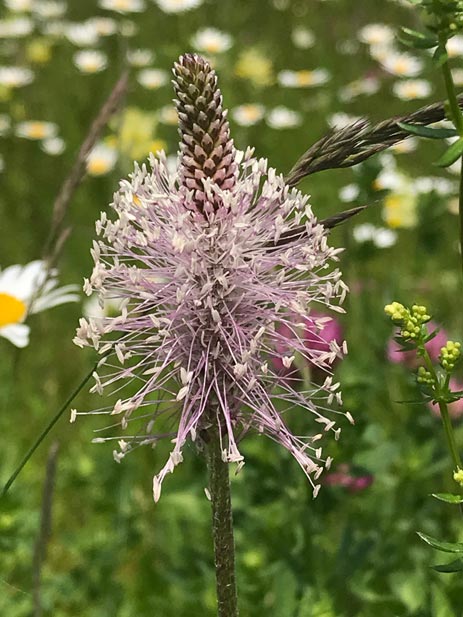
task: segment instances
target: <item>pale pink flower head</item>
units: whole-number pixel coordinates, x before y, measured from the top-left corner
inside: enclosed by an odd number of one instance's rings
[[[149,165],[138,165],[114,196],[112,218],[103,213],[96,226],[99,239],[93,245],[94,270],[84,287],[88,294],[95,290],[102,300],[115,299],[122,301],[118,316],[81,320],[75,341],[80,346],[93,346],[102,357],[92,390],[101,393],[117,393],[118,401],[93,413],[108,413],[127,433],[113,454],[118,462],[137,445],[155,445],[164,436],[174,444],[168,462],[153,479],[153,499],[159,499],[163,478],[180,462],[186,441],[201,442],[213,424],[219,429],[223,461],[244,464],[238,443],[250,428],[267,435],[290,451],[311,481],[315,496],[321,486],[316,483],[325,463],[319,441],[324,434],[341,432],[334,419],[342,402],[338,384],[328,374],[323,384],[304,392],[293,389],[274,369],[270,360],[285,338],[276,328],[283,323],[294,331],[290,349],[278,352],[284,366],[290,367],[297,353],[326,371],[344,351],[335,340],[325,350],[308,350],[303,334],[304,320],[313,302],[337,311],[347,291],[338,270],[332,266],[340,250],[328,247],[326,230],[317,221],[305,195],[288,187],[266,160],[254,158],[251,150],[239,152],[234,147],[215,72],[201,56],[185,54],[174,67],[174,84],[181,139],[178,168],[169,172],[164,155],[150,157]],[[304,409],[312,415],[312,429],[307,436],[293,435],[281,410],[281,401],[287,409]],[[279,403],[278,410],[271,395],[277,386]]]
[[[416,368],[420,365],[420,360],[415,351],[401,351],[401,345],[392,338],[388,340],[387,351],[387,356],[388,360],[394,363],[403,364],[410,368]],[[431,320],[426,326],[429,333],[433,332],[437,330],[437,333],[425,346],[433,362],[437,362],[439,357],[441,348],[445,345],[448,339],[447,333],[435,322]]]

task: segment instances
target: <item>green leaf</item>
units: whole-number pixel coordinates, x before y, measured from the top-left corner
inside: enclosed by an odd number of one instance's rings
[[[461,495],[457,495],[448,493],[440,493],[436,494],[431,494],[431,496],[438,500],[448,503],[453,504],[459,504],[463,503],[463,498]]]
[[[438,41],[435,36],[430,35],[426,35],[417,31],[407,28],[402,28],[399,37],[400,41],[406,45],[414,48],[423,49],[433,48],[438,46]]]
[[[435,164],[440,167],[447,167],[451,165],[460,158],[463,153],[463,138],[460,138],[451,145]]]
[[[463,572],[463,558],[459,558],[455,560],[446,564],[431,566],[435,571],[442,573],[448,573]]]
[[[458,134],[455,129],[445,128],[434,128],[426,126],[409,124],[400,122],[397,122],[398,126],[409,133],[420,137],[434,139],[442,139],[457,136]]]
[[[418,536],[425,542],[437,550],[450,553],[463,553],[463,543],[456,543],[442,542],[428,535],[421,532],[417,532]]]

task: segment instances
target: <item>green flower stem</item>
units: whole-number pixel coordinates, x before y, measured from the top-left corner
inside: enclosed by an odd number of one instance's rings
[[[231,502],[229,472],[229,465],[222,460],[221,443],[219,436],[219,427],[215,424],[208,432],[209,440],[207,446],[208,453],[209,485],[212,507],[212,525],[214,548],[216,580],[218,611],[218,617],[238,617],[237,594],[235,572],[235,553]]]
[[[460,137],[463,138],[463,116],[459,105],[456,91],[448,59],[446,59],[441,66],[444,79],[451,116],[456,129]],[[459,227],[461,262],[462,270],[463,268],[463,176],[463,157],[462,159],[462,170],[460,176],[459,205]],[[446,47],[447,39],[445,35],[439,35],[439,41],[446,53]]]
[[[447,404],[444,402],[440,402],[438,403],[449,449],[454,466],[454,470],[460,469],[463,467],[456,443],[454,433],[453,427],[451,422]]]
[[[449,413],[447,403],[442,401],[438,401],[439,408],[449,449],[455,470],[463,467],[456,443],[454,432]],[[438,378],[429,354],[423,344],[420,350],[427,368],[431,374],[436,384],[438,384]],[[447,378],[446,382],[448,386],[449,379]]]
[[[90,379],[101,360],[101,357],[71,394],[59,410],[43,430],[33,445],[29,449],[16,469],[6,483],[0,495],[0,499],[4,497],[15,480],[35,451],[45,438],[65,411],[68,409],[70,404]]]
[[[444,79],[451,116],[460,137],[463,136],[463,117],[459,105],[456,91],[448,59],[442,64],[442,71]],[[440,37],[440,44],[446,51],[446,38]]]

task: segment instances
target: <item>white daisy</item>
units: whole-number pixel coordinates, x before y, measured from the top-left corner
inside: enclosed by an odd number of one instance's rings
[[[349,102],[362,95],[369,96],[376,93],[380,88],[380,82],[376,77],[368,76],[350,82],[339,90],[339,96],[342,102]]]
[[[450,58],[458,57],[463,55],[463,35],[456,35],[449,39],[446,45],[447,53]]]
[[[37,16],[45,20],[61,18],[66,12],[67,8],[66,2],[62,2],[53,0],[35,0],[32,4],[32,12]]]
[[[56,137],[58,131],[58,127],[55,123],[43,121],[24,121],[17,124],[15,128],[16,136],[32,140],[42,140]]]
[[[101,36],[111,36],[117,32],[117,23],[114,19],[109,17],[96,16],[87,20],[95,29],[97,33]]]
[[[152,63],[155,57],[153,52],[149,49],[133,49],[127,51],[127,60],[130,66],[141,68],[141,67],[145,67],[151,63]]]
[[[92,176],[100,176],[106,174],[114,168],[117,160],[117,150],[115,147],[103,142],[98,143],[89,155],[87,161],[87,173]]]
[[[199,6],[203,3],[203,0],[155,0],[156,3],[163,12],[168,13],[178,13],[186,11],[195,8]]]
[[[294,88],[301,87],[308,87],[317,86],[325,83],[331,78],[329,73],[326,69],[320,68],[312,70],[298,70],[300,71],[284,70],[278,73],[278,80],[281,86]]]
[[[67,24],[64,33],[67,39],[73,44],[80,47],[89,47],[94,46],[98,43],[100,36],[95,24],[89,20],[81,23],[71,23]]]
[[[41,145],[41,149],[46,153],[52,156],[57,156],[63,153],[66,146],[64,141],[61,137],[53,137],[43,140]]]
[[[144,0],[99,0],[98,4],[101,8],[118,12],[123,14],[127,13],[138,12],[143,12],[146,7]]]
[[[23,12],[30,11],[32,6],[32,0],[4,0],[4,3],[7,9],[13,12]]]
[[[366,223],[354,227],[353,234],[354,239],[359,243],[371,242],[378,248],[388,248],[394,245],[397,240],[397,234],[395,231],[381,227],[376,227],[374,224]]]
[[[419,74],[423,68],[423,61],[420,59],[405,52],[401,53],[391,52],[386,54],[384,58],[380,59],[380,63],[386,71],[394,75],[402,77],[413,77]]]
[[[302,26],[296,26],[292,31],[291,35],[291,39],[295,47],[301,49],[307,49],[311,47],[315,44],[315,37],[312,31]]]
[[[217,29],[208,27],[197,31],[197,33],[192,37],[191,42],[194,48],[207,54],[213,54],[222,53],[228,50],[232,46],[233,42],[232,36]]]
[[[78,70],[87,74],[97,73],[103,71],[107,66],[107,55],[103,52],[99,50],[84,49],[75,53],[73,57],[73,61]]]
[[[339,192],[339,196],[340,200],[346,203],[353,202],[358,198],[360,191],[359,186],[353,183],[345,186],[341,188]]]
[[[373,23],[367,25],[360,29],[358,36],[359,40],[369,45],[391,44],[394,39],[394,30],[389,25],[380,23]]]
[[[7,38],[19,38],[27,36],[33,31],[34,27],[33,21],[28,17],[17,17],[13,18],[0,20],[0,39]]]
[[[0,85],[10,88],[17,88],[30,84],[34,79],[34,75],[33,71],[27,68],[16,66],[0,66]]]
[[[156,89],[168,83],[169,79],[169,74],[165,70],[153,68],[147,68],[140,71],[137,76],[137,80],[141,85],[147,89],[152,90]]]
[[[231,115],[233,119],[238,125],[243,126],[251,126],[262,120],[264,116],[265,110],[264,105],[248,103],[250,104],[246,104],[240,105],[231,110]]]
[[[278,106],[270,110],[266,115],[266,122],[272,129],[282,129],[300,126],[302,122],[302,115],[296,111],[290,109],[284,106]]]
[[[414,80],[410,79],[397,82],[394,83],[392,89],[395,96],[402,100],[411,100],[425,98],[431,94],[432,90],[432,86],[428,81],[421,79]]]
[[[58,283],[56,272],[52,271],[47,277],[47,268],[45,262],[38,260],[32,262],[25,266],[15,265],[6,268],[0,272],[0,335],[18,347],[26,347],[29,341],[29,326],[24,323],[28,315],[40,312],[63,303],[79,301],[79,295],[74,293],[78,288],[77,284],[56,288]]]

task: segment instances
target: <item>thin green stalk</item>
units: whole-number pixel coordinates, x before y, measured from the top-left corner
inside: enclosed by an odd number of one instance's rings
[[[33,445],[29,449],[14,472],[7,481],[0,495],[0,499],[4,497],[15,480],[35,451],[45,438],[53,427],[68,408],[71,403],[89,380],[102,358],[93,366],[91,370],[67,399],[59,410],[46,426]]]
[[[212,508],[212,525],[215,563],[218,617],[238,617],[237,593],[235,571],[235,554],[231,500],[229,474],[229,465],[222,460],[221,443],[219,436],[219,428],[216,423],[209,431],[209,441],[207,445],[209,476],[209,486]]]
[[[448,445],[451,455],[454,466],[454,470],[460,469],[463,467],[456,443],[453,428],[450,417],[447,405],[445,402],[439,402],[439,408],[441,415],[447,440]]]
[[[439,408],[449,449],[455,470],[463,467],[455,439],[454,432],[449,413],[447,403],[445,402],[438,401]],[[438,378],[429,354],[423,346],[423,352],[422,356],[428,369],[437,385],[438,382]]]
[[[456,91],[450,67],[447,59],[441,66],[444,79],[451,116],[460,137],[463,136],[463,117],[459,105]],[[441,45],[446,51],[446,39],[439,38]]]
[[[455,87],[449,63],[447,58],[441,66],[446,90],[451,117],[460,138],[463,138],[463,116],[458,101],[457,93]],[[460,176],[459,205],[459,224],[460,256],[462,271],[463,269],[463,158],[462,161],[462,170]],[[440,35],[439,41],[442,48],[447,54],[446,47],[447,40],[444,35]]]

